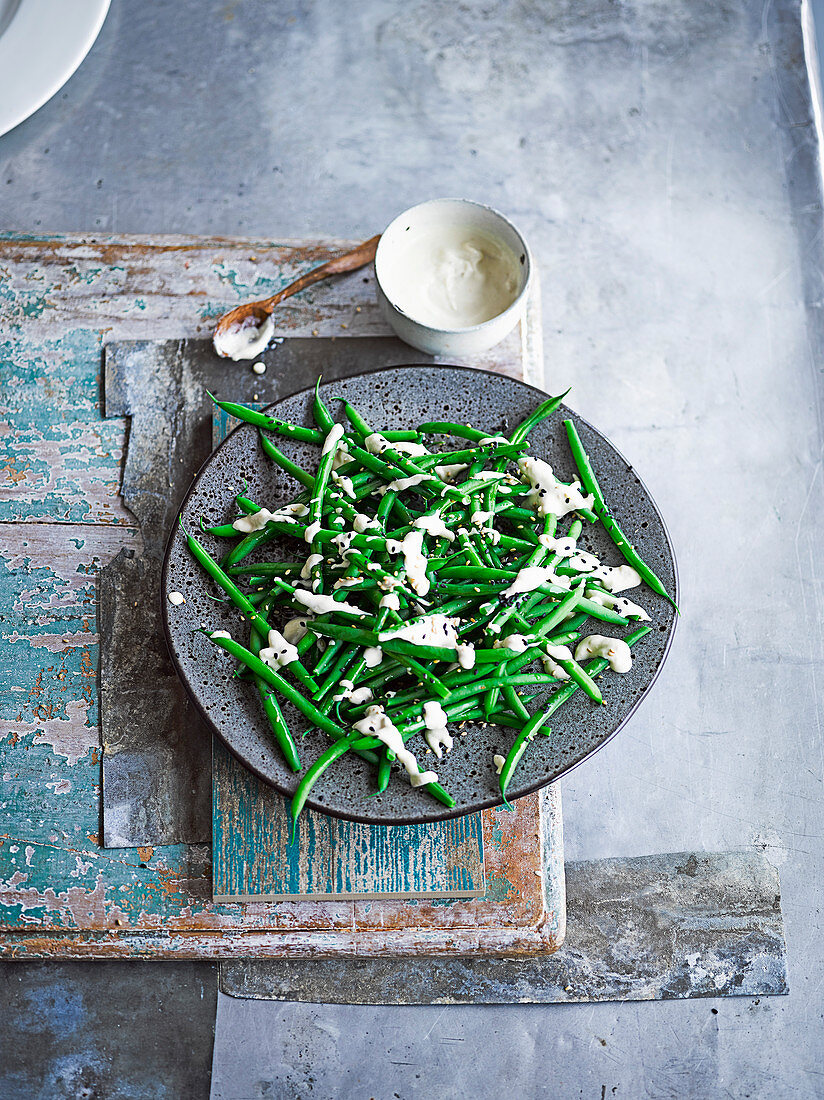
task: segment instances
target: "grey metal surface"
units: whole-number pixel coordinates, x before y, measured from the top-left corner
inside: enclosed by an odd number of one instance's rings
[[[220,990],[234,997],[366,1005],[495,1004],[654,1000],[692,997],[757,996],[787,993],[787,983],[778,873],[762,854],[750,852],[709,855],[688,852],[655,856],[567,863],[567,941],[557,953],[533,959],[483,959],[427,960],[423,967],[386,959],[278,961],[233,960],[220,963]]]
[[[182,964],[113,962],[23,963],[6,961],[0,965],[0,994],[3,1024],[0,1030],[0,1097],[7,1100],[203,1100],[209,1090],[217,993],[216,965],[205,963]]]
[[[575,860],[670,850],[754,847],[780,867],[793,992],[779,999],[548,1006],[361,1008],[219,1002],[218,1050],[242,1049],[256,1094],[348,1097],[500,1094],[561,1097],[816,1097],[822,1093],[822,875],[824,809],[822,805],[820,563],[824,532],[821,468],[822,341],[821,194],[818,153],[797,0],[694,0],[481,5],[367,0],[356,6],[316,0],[306,4],[117,1],[86,63],[52,102],[0,141],[0,219],[26,229],[298,235],[324,231],[363,239],[413,201],[439,194],[462,194],[498,205],[525,230],[542,275],[548,390],[575,383],[570,401],[642,469],[680,550],[685,613],[671,657],[654,694],[625,733],[564,782],[566,845]],[[236,1096],[231,1077],[217,1058],[215,1095]]]
[[[262,717],[257,692],[233,676],[235,662],[220,654],[199,629],[203,623],[236,636],[244,621],[234,606],[214,602],[215,585],[190,555],[183,530],[174,530],[163,569],[163,592],[182,592],[186,602],[176,607],[163,600],[163,618],[175,663],[193,699],[215,731],[248,767],[290,797],[299,779],[287,768]],[[517,380],[469,368],[438,366],[405,366],[323,383],[320,395],[337,417],[339,397],[350,402],[376,430],[407,427],[423,422],[448,420],[472,425],[490,433],[510,432],[538,406],[546,395]],[[314,809],[373,823],[408,824],[440,820],[502,803],[492,757],[511,745],[511,733],[488,723],[468,723],[452,751],[438,765],[438,775],[457,803],[450,810],[403,782],[393,781],[382,795],[374,795],[372,768],[350,753],[324,775],[306,804]],[[676,614],[666,600],[644,585],[630,593],[651,615],[652,631],[636,645],[631,671],[619,676],[608,671],[598,679],[606,705],[596,706],[580,691],[552,717],[552,738],[537,737],[519,765],[508,794],[515,799],[554,780],[602,746],[626,724],[649,693],[666,656],[675,627]],[[613,514],[638,552],[677,599],[675,565],[663,521],[636,471],[618,454],[608,440],[564,405],[530,434],[530,452],[549,461],[558,478],[570,483],[577,474],[562,421],[568,417],[575,422]],[[202,468],[182,507],[185,530],[196,533],[201,517],[214,524],[226,523],[236,514],[235,495],[244,489],[252,500],[272,509],[293,499],[302,486],[270,463],[261,450],[256,427],[244,425],[236,429]],[[280,400],[267,411],[288,422],[313,426],[311,388]],[[586,525],[578,544],[610,566],[624,562],[602,524]],[[310,731],[300,750],[307,767],[328,748],[328,738],[313,736],[298,709],[283,703],[290,729]],[[282,450],[306,469],[316,468],[320,448],[285,440]],[[264,548],[261,558],[294,559],[294,541],[284,538]],[[620,637],[635,627],[615,628],[592,619],[585,630]],[[225,541],[202,534],[199,539],[215,557],[225,553]],[[446,449],[461,447],[462,440],[445,438]],[[327,367],[334,368],[337,351],[331,350]],[[559,524],[559,533],[568,530],[570,516]]]
[[[169,659],[161,623],[160,571],[165,542],[190,481],[211,452],[211,405],[207,390],[224,399],[273,401],[281,394],[312,383],[323,370],[328,378],[343,377],[369,367],[404,362],[410,350],[395,338],[352,339],[345,341],[295,338],[272,347],[263,358],[269,369],[260,377],[248,371],[227,374],[225,364],[215,356],[209,340],[111,343],[105,347],[105,415],[131,417],[121,496],[140,526],[144,549],[138,554],[126,549],[101,570],[99,587],[101,652],[100,688],[103,753],[103,831],[105,848],[206,841],[211,838],[211,734],[181,686]]]

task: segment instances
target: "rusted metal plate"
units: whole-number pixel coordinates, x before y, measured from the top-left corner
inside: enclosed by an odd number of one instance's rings
[[[272,401],[280,394],[311,384],[322,371],[328,378],[343,377],[372,367],[407,361],[411,349],[394,338],[332,340],[286,339],[266,353],[267,372],[264,376],[218,359],[208,340],[110,343],[105,350],[105,413],[131,419],[122,482],[122,500],[141,528],[143,553],[122,553],[104,568],[100,587],[101,623],[101,717],[103,732],[103,834],[105,847],[205,842],[211,837],[211,736],[171,668],[160,620],[160,563],[164,544],[188,484],[212,448],[212,404],[206,392],[240,401]]]
[[[567,865],[568,925],[566,944],[555,954],[528,959],[462,958],[431,960],[423,970],[391,959],[258,961],[234,960],[220,965],[221,991],[237,997],[279,1000],[360,1004],[481,1004],[544,1003],[787,994],[788,988],[778,872],[759,852],[684,853],[571,863]]]
[[[485,893],[482,817],[478,814],[428,827],[413,827],[388,830],[372,825],[358,825],[306,809],[307,827],[298,830],[298,843],[293,845],[287,805],[282,795],[250,773],[213,735],[212,742],[212,815],[213,899],[225,901],[270,900],[284,896],[435,897],[481,896]],[[212,414],[212,442],[216,447],[241,421],[216,407]]]

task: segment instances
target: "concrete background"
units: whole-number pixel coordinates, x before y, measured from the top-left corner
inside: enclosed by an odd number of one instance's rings
[[[695,0],[445,2],[336,4],[332,0],[114,3],[100,38],[82,68],[47,106],[0,141],[0,226],[17,230],[222,233],[291,237],[321,233],[369,237],[405,206],[426,197],[455,193],[497,204],[521,226],[532,244],[543,277],[547,386],[554,393],[572,383],[571,404],[608,434],[639,469],[666,516],[680,560],[684,615],[672,654],[652,696],[622,735],[564,782],[567,855],[574,860],[675,850],[760,847],[780,866],[790,959],[791,996],[779,999],[485,1008],[357,1008],[218,1001],[213,1097],[370,1096],[729,1097],[824,1096],[821,928],[824,770],[818,685],[824,672],[818,566],[824,532],[821,477],[821,184],[798,3]],[[52,1045],[28,1056],[48,1084]],[[182,1037],[201,1024],[180,1007],[173,1018]],[[84,979],[103,988],[104,968]],[[99,1043],[118,1042],[100,1023]]]

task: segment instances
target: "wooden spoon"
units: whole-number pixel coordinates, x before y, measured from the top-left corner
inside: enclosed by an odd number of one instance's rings
[[[218,320],[213,337],[213,345],[218,356],[236,359],[253,358],[262,352],[269,342],[274,330],[274,325],[270,318],[275,306],[285,299],[330,276],[356,270],[366,265],[374,259],[380,235],[377,235],[345,253],[311,270],[274,295],[266,299],[244,303],[227,312]]]

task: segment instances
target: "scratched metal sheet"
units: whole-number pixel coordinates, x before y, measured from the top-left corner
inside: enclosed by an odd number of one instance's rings
[[[712,853],[682,853],[567,863],[567,934],[565,946],[553,954],[523,960],[482,958],[431,959],[423,969],[390,959],[322,960],[234,960],[220,963],[220,991],[241,998],[371,1005],[554,1003],[591,1001],[681,999],[690,997],[755,996],[788,993],[783,922],[777,869],[759,852]]]
[[[322,372],[326,378],[344,377],[368,369],[408,362],[411,349],[394,338],[285,339],[261,356],[268,368],[263,376],[217,358],[208,340],[114,342],[105,348],[105,416],[131,417],[122,487],[123,502],[136,519],[143,539],[143,550],[126,549],[100,571],[100,694],[103,755],[103,843],[106,848],[205,842],[211,838],[211,737],[179,683],[169,660],[159,618],[159,576],[164,542],[190,480],[211,451],[212,407],[206,391],[234,400],[272,402],[283,394],[311,385]],[[432,361],[414,352],[420,362]]]

